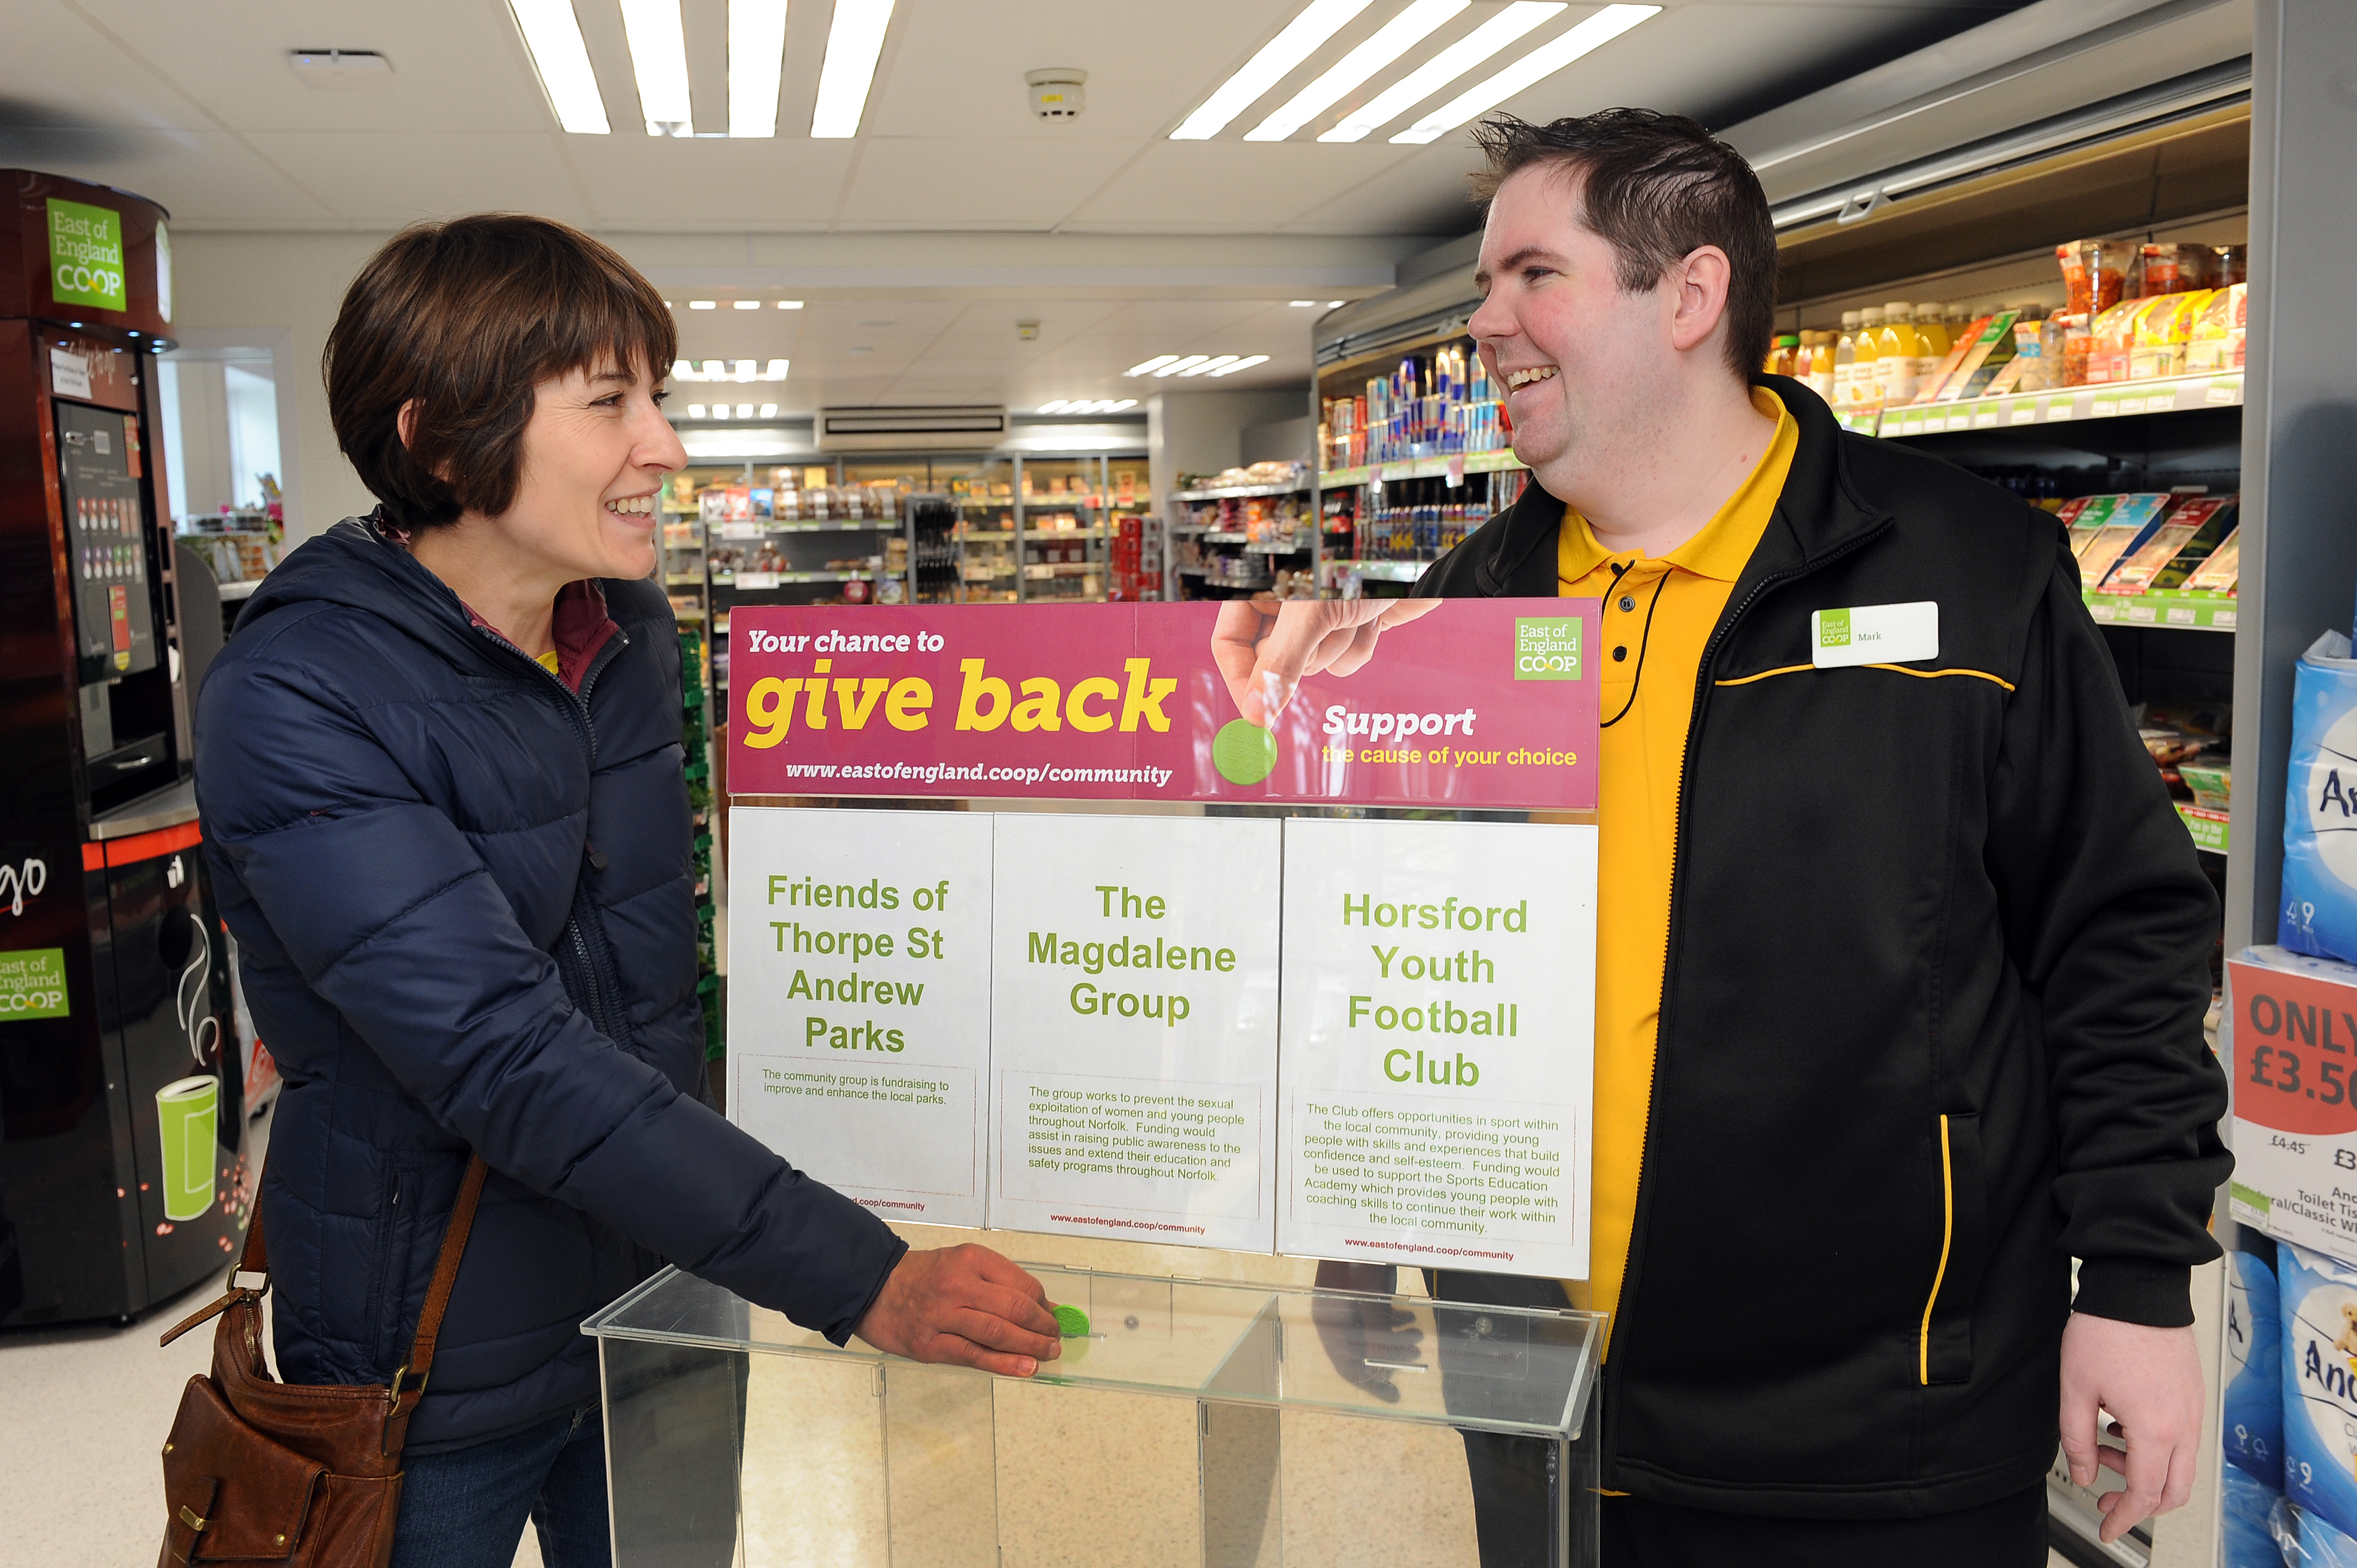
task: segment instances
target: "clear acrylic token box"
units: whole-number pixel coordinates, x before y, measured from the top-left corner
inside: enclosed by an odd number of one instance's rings
[[[723,1289],[668,1269],[586,1323],[599,1346],[617,1568],[1588,1568],[1598,1560],[1592,1402],[1602,1316],[1032,1265],[1050,1301],[1082,1307],[1090,1329],[1028,1381],[889,1358],[856,1341],[841,1349]]]

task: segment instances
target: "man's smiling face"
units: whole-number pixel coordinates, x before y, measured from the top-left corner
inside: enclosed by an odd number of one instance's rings
[[[1498,189],[1488,212],[1476,277],[1485,299],[1468,327],[1495,382],[1504,388],[1516,456],[1546,483],[1551,468],[1560,475],[1609,458],[1621,433],[1644,426],[1676,354],[1668,341],[1669,290],[1659,287],[1633,295],[1620,287],[1614,248],[1578,220],[1580,175],[1559,166],[1533,166],[1511,175]]]

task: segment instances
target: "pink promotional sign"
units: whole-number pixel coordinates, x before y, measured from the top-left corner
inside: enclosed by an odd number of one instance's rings
[[[1592,811],[1597,801],[1598,602],[1591,599],[1450,599],[944,607],[738,607],[729,633],[728,787],[735,795],[1062,798]]]

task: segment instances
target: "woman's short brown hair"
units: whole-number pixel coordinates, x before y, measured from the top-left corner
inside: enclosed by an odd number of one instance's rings
[[[661,379],[676,354],[676,323],[655,288],[610,247],[562,223],[527,215],[490,213],[414,226],[387,242],[353,279],[329,337],[323,362],[331,420],[341,449],[393,523],[412,529],[449,523],[466,510],[496,515],[511,506],[521,474],[522,433],[533,413],[537,384],[576,371],[615,367]],[[415,404],[409,440],[400,431],[402,410]]]

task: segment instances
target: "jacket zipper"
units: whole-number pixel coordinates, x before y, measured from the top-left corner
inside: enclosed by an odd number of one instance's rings
[[[585,758],[594,773],[597,743],[589,700],[598,675],[629,644],[628,633],[618,626],[584,673],[580,689],[576,693],[562,679],[502,635],[488,628],[478,628],[488,639],[529,662],[539,674],[554,682],[567,702],[567,711],[576,722]],[[577,895],[568,920],[569,941],[582,973],[589,1016],[601,1034],[612,1040],[620,1041],[606,1001],[618,988],[606,965],[600,962],[587,942],[582,921],[583,900]]]
[[[1694,707],[1681,751],[1678,808],[1674,819],[1670,937],[1666,946],[1662,993],[1658,1003],[1655,1053],[1641,1150],[1637,1195],[1627,1262],[1622,1275],[1610,1337],[1618,1355],[1608,1356],[1604,1369],[1604,1411],[1608,1428],[1628,1355],[1628,1304],[1633,1300],[1650,1215],[1652,1191],[1645,1181],[1657,1120],[1669,1028],[1670,965],[1675,959],[1681,853],[1692,794],[1689,776],[1695,728],[1700,725],[1715,653],[1751,607],[1770,590],[1828,566],[1878,539],[1892,523],[1887,517],[1867,532],[1814,560],[1803,562],[1761,579],[1714,631],[1698,661]]]

